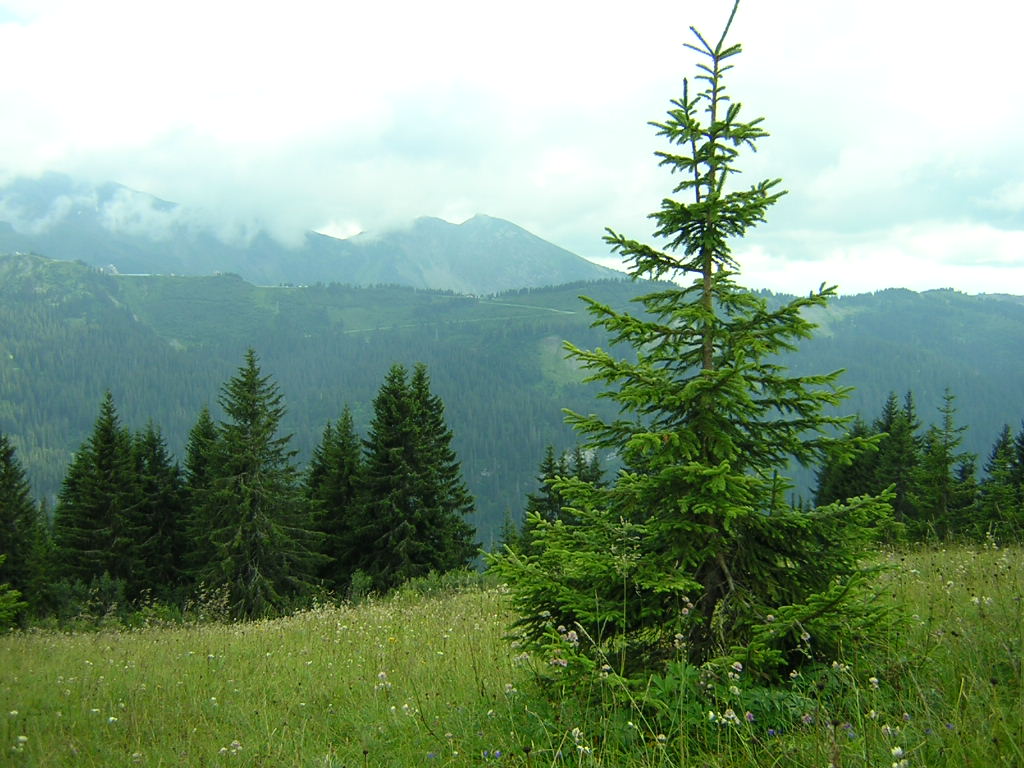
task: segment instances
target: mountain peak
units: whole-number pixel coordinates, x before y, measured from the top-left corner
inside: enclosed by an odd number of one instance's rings
[[[423,217],[392,231],[364,233],[344,240],[307,233],[298,246],[288,247],[267,236],[226,239],[216,225],[200,225],[195,211],[112,182],[92,187],[57,173],[34,179],[18,179],[0,190],[0,221],[12,225],[0,228],[0,251],[32,251],[58,260],[79,260],[97,267],[112,265],[121,273],[180,274],[236,273],[258,284],[339,282],[357,285],[391,284],[483,294],[586,280],[621,278],[622,274],[592,263],[533,234],[509,221],[480,213],[457,225],[436,217]]]

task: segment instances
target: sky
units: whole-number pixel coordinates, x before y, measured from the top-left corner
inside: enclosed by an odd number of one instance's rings
[[[407,2],[176,0],[0,0],[0,181],[57,170],[93,184],[109,180],[184,205],[229,234],[263,227],[283,242],[296,242],[309,228],[340,236],[391,229],[428,214],[459,222],[479,212],[504,218],[586,258],[614,266],[601,237],[606,227],[649,242],[652,225],[646,217],[672,189],[673,179],[652,154],[665,146],[647,122],[661,119],[694,70],[691,24],[717,40],[733,0],[640,0],[630,3],[446,0]],[[896,287],[1024,294],[1024,83],[1019,30],[1024,27],[1024,6],[999,0],[939,3],[922,0],[742,0],[730,38],[744,47],[726,84],[747,117],[763,116],[770,136],[739,162],[746,183],[780,176],[789,194],[768,212],[768,222],[734,245],[743,285],[801,294],[827,282],[847,294]]]

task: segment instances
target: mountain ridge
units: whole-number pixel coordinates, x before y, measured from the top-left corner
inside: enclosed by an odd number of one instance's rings
[[[247,347],[253,347],[280,386],[289,410],[282,425],[302,458],[307,457],[327,421],[337,419],[344,404],[350,404],[359,429],[370,423],[372,398],[391,364],[425,362],[455,435],[454,446],[479,504],[481,539],[498,530],[507,509],[517,515],[526,493],[535,491],[536,468],[547,444],[568,449],[575,438],[562,419],[562,408],[614,415],[613,405],[597,398],[598,385],[582,383],[584,372],[564,356],[563,339],[583,348],[602,347],[619,354],[577,298],[581,294],[623,310],[652,284],[619,280],[515,290],[491,297],[398,286],[357,287],[349,285],[257,286],[237,276],[114,276],[84,264],[30,255],[0,255],[0,431],[11,436],[38,493],[53,496],[72,452],[88,434],[104,391],[111,390],[126,425],[139,430],[151,419],[162,428],[178,457],[201,405],[216,409],[217,388],[233,374]],[[841,411],[875,419],[887,393],[914,390],[921,420],[933,420],[947,385],[957,397],[958,423],[969,425],[965,447],[984,458],[1002,423],[1018,424],[1024,413],[1024,357],[1007,352],[1024,340],[1024,304],[999,296],[973,296],[955,291],[891,290],[836,298],[819,317],[820,330],[782,361],[798,376],[845,368],[841,384],[856,387]],[[786,297],[764,291],[771,307]]]
[[[623,273],[592,263],[506,220],[481,213],[457,225],[434,217],[420,217],[405,227],[343,239],[308,230],[292,246],[281,244],[256,223],[241,230],[219,229],[185,207],[112,182],[91,186],[78,183],[66,175],[49,173],[37,179],[16,178],[0,190],[0,252],[34,252],[59,260],[80,260],[95,267],[112,267],[123,273],[164,274],[207,274],[232,271],[257,284],[343,283],[365,285],[389,283],[472,294],[490,294],[516,288],[559,284],[579,280],[627,277]]]

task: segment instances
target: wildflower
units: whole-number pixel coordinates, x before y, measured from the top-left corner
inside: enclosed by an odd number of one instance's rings
[[[740,690],[737,685],[734,685],[730,686],[729,691],[732,695],[737,696],[741,695],[740,694]]]
[[[800,640],[805,643],[809,641],[811,638],[810,634],[806,631],[803,631],[800,636]]]
[[[806,713],[802,716],[801,721],[804,725],[808,725],[813,724],[814,720],[813,716],[809,713]]]
[[[17,717],[18,713],[18,710],[12,710],[9,712],[9,716],[13,717]]]
[[[901,746],[898,745],[891,748],[891,752],[892,756],[896,758],[900,758],[904,756],[904,751]]]
[[[556,657],[549,660],[549,664],[553,666],[567,667],[568,663],[567,660],[557,657]]]
[[[731,667],[737,674],[743,672],[743,665],[740,661],[736,661],[732,663]]]
[[[766,622],[769,623],[773,623],[776,619],[776,617],[772,614],[768,614],[766,617]]]
[[[755,716],[750,710],[746,711],[744,716],[745,720],[749,723],[753,723],[755,720]]]
[[[565,636],[566,641],[574,645],[578,644],[578,636],[576,630],[569,630]]]
[[[109,716],[107,720],[110,724],[116,723],[118,720],[118,718],[113,716]]]
[[[872,689],[878,690],[879,686],[879,680],[877,677],[871,676],[868,681]]]
[[[19,735],[17,738],[17,742],[20,744],[24,744],[28,742],[28,737],[24,735]]]
[[[660,733],[656,735],[656,739],[659,743],[663,743],[667,742],[667,738],[665,734],[661,733]]]

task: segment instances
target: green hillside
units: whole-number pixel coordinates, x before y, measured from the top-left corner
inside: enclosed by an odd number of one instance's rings
[[[444,400],[467,482],[478,501],[480,539],[487,544],[508,510],[518,517],[547,443],[568,448],[575,439],[562,422],[561,408],[590,411],[609,407],[562,355],[562,339],[584,347],[607,346],[577,298],[581,293],[619,307],[648,287],[627,281],[584,283],[474,297],[395,286],[360,288],[337,284],[302,287],[258,287],[236,276],[174,277],[110,276],[79,263],[52,261],[38,256],[0,255],[0,430],[11,436],[38,496],[55,494],[71,454],[90,432],[103,392],[110,388],[126,425],[141,429],[150,419],[162,427],[179,458],[189,429],[204,403],[214,408],[218,387],[236,370],[247,346],[258,350],[265,370],[279,383],[289,410],[284,422],[304,460],[328,420],[336,419],[347,402],[361,431],[368,425],[371,401],[391,363],[427,362],[435,390]],[[840,299],[818,318],[819,333],[787,361],[799,373],[846,368],[845,382],[857,388],[847,408],[874,418],[888,392],[914,390],[922,418],[931,420],[946,385],[957,395],[960,422],[971,425],[966,447],[984,455],[1004,422],[1016,426],[1024,414],[1024,304],[1001,297],[976,297],[953,292],[886,291]]]

